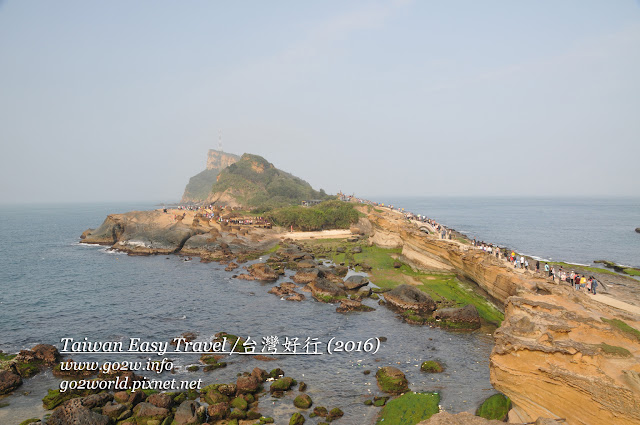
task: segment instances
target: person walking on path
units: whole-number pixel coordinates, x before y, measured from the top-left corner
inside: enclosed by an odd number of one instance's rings
[[[523,256],[521,256],[520,259],[520,264],[521,268],[524,268],[525,257]]]
[[[524,266],[527,271],[529,268],[529,264],[528,259],[525,259],[525,261]]]
[[[598,283],[595,277],[592,277],[591,284],[591,291],[593,295],[596,295],[596,290]]]
[[[538,259],[536,262],[536,272],[539,272],[540,268],[540,263]]]
[[[550,274],[550,269],[548,263],[545,263],[544,269],[546,273],[547,273],[549,277],[551,273]]]

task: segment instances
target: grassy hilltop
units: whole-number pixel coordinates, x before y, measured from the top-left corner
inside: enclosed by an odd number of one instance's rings
[[[249,209],[262,212],[281,207],[300,204],[303,200],[325,200],[331,198],[323,190],[317,191],[313,189],[309,183],[291,174],[278,169],[272,164],[260,156],[245,153],[238,161],[222,170],[217,177],[217,181],[212,185],[210,200],[237,204]]]

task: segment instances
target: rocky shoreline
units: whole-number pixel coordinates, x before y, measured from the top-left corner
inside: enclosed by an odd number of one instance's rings
[[[526,422],[540,417],[567,418],[567,423],[586,424],[611,423],[630,424],[640,421],[640,406],[637,401],[640,394],[640,337],[636,333],[640,326],[640,317],[636,314],[605,305],[564,285],[552,283],[542,275],[522,272],[508,267],[491,255],[459,242],[439,239],[422,231],[401,214],[388,209],[361,206],[360,210],[367,218],[351,230],[373,246],[400,250],[401,260],[420,270],[453,272],[471,281],[499,307],[504,307],[505,318],[496,334],[496,345],[491,356],[491,376],[494,387],[512,399],[511,420]],[[209,242],[189,251],[189,255],[200,255],[203,260],[243,261],[246,257],[285,241],[286,235],[273,230],[241,234],[241,229],[214,228],[205,234],[206,226],[196,218],[182,222],[177,230],[183,243],[158,243],[136,225],[132,231],[128,227],[137,217],[110,216],[97,231],[87,233],[84,241],[88,243],[109,243],[132,254],[182,253],[185,246],[197,246],[190,239],[196,236]],[[288,267],[296,269],[296,278],[317,301],[336,302],[342,298],[346,300],[338,309],[343,311],[358,310],[358,301],[346,288],[337,269],[324,270],[321,265],[306,267],[290,264],[301,260],[314,261],[314,255],[293,245],[279,251],[279,259],[259,268],[251,266],[248,275],[256,279],[275,279]],[[432,323],[443,317],[430,298],[409,285],[401,285],[383,296],[386,303],[399,310],[410,323]],[[294,288],[281,285],[275,293],[296,298]],[[464,311],[459,315],[458,322],[470,321],[476,327],[475,314]],[[162,241],[169,241],[169,236],[159,232]],[[143,246],[138,243],[146,238],[150,243]]]
[[[364,217],[351,229],[352,237],[339,243],[318,241],[296,242],[287,238],[287,233],[274,229],[227,225],[209,220],[193,211],[187,211],[176,220],[172,211],[142,211],[109,215],[100,228],[86,230],[80,239],[83,243],[104,245],[133,255],[178,255],[199,257],[202,262],[218,261],[239,279],[278,283],[269,292],[288,301],[307,301],[306,291],[315,301],[337,304],[337,313],[372,310],[370,299],[394,310],[402,320],[409,323],[469,331],[488,324],[486,312],[479,313],[475,304],[425,294],[425,284],[431,277],[415,273],[429,273],[435,276],[454,275],[474,286],[475,290],[505,314],[495,333],[496,343],[490,359],[491,382],[496,389],[510,398],[512,405],[508,418],[511,423],[532,422],[539,418],[565,419],[567,424],[638,424],[640,416],[640,316],[599,302],[590,296],[549,280],[542,275],[507,267],[493,256],[459,241],[443,240],[429,234],[397,212],[387,209],[358,206]],[[58,362],[59,358],[44,360],[26,352],[4,364],[0,378],[0,394],[16,390],[24,378]],[[90,412],[108,417],[106,423],[119,419],[104,413],[118,403],[113,394],[97,398],[89,394],[78,394],[53,412],[68,418],[55,423],[68,423],[77,414]],[[141,400],[126,406],[133,418],[139,416],[163,425],[171,414],[173,419],[186,400],[169,402],[171,409]],[[254,419],[228,417],[235,408],[218,408],[226,413],[220,423],[235,419],[247,424],[266,423],[256,412]],[[394,252],[392,264],[366,263],[375,258],[376,248]],[[217,413],[204,413],[208,408],[190,402],[188,409],[203,421],[216,417]],[[147,418],[139,413],[164,408],[162,419]],[[400,280],[388,287],[380,286],[388,276]],[[288,269],[292,281],[279,283]],[[447,414],[438,414],[431,419],[436,423]],[[261,257],[261,261],[246,266],[242,264]],[[38,353],[44,349],[39,346],[32,353]],[[303,415],[291,421],[304,421]],[[127,423],[126,417],[117,423]]]

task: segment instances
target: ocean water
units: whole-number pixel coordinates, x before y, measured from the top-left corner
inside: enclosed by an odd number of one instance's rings
[[[377,310],[369,313],[337,314],[334,306],[308,300],[300,303],[284,301],[266,292],[274,285],[236,280],[217,263],[184,262],[177,256],[131,257],[96,246],[78,244],[79,236],[86,228],[99,226],[107,214],[139,209],[151,209],[153,205],[106,204],[102,205],[37,205],[0,207],[0,259],[0,351],[13,352],[41,343],[55,344],[62,349],[61,338],[88,339],[94,341],[124,341],[137,337],[147,341],[168,341],[186,331],[197,332],[199,341],[210,341],[215,333],[223,331],[260,341],[262,337],[317,338],[322,349],[331,337],[346,341],[363,341],[373,337],[387,337],[378,353],[338,353],[315,356],[279,356],[276,361],[264,362],[249,356],[229,356],[227,368],[209,372],[186,372],[184,366],[197,363],[198,354],[165,356],[183,368],[174,375],[159,375],[163,378],[186,380],[203,379],[203,384],[235,381],[237,373],[259,367],[269,370],[279,366],[289,376],[306,382],[314,404],[342,408],[346,415],[338,422],[345,425],[373,423],[379,409],[363,405],[364,400],[374,394],[379,395],[374,375],[378,366],[393,365],[405,371],[413,391],[438,391],[441,395],[441,405],[450,412],[473,411],[483,399],[494,393],[489,382],[489,355],[494,341],[486,332],[456,333],[403,323],[390,311],[371,300],[366,301]],[[10,405],[0,409],[0,424],[17,424],[26,418],[44,416],[41,400],[48,388],[57,388],[60,382],[48,371],[28,380],[12,395],[0,400]],[[266,396],[260,400],[259,411],[275,418],[277,423],[286,423],[295,409],[292,402],[295,391],[280,400]],[[152,355],[85,355],[73,355],[75,361],[145,361]],[[443,374],[429,375],[419,371],[420,362],[431,359],[443,360],[447,368]],[[307,420],[312,424],[319,422],[317,418]]]
[[[374,199],[418,214],[425,215],[472,238],[505,246],[527,255],[539,257],[543,259],[589,265],[595,260],[608,260],[628,266],[640,267],[640,234],[634,231],[640,226],[640,198],[494,198],[412,197],[408,198],[388,198]]]

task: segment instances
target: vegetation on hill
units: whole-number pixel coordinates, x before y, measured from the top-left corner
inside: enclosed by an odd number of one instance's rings
[[[197,201],[205,201],[211,192],[211,188],[216,179],[216,178],[220,171],[219,169],[207,169],[192,177],[191,177],[185,189],[183,199],[187,199]]]
[[[208,154],[207,169],[191,177],[185,189],[181,202],[203,202],[208,198],[211,193],[212,186],[216,181],[217,177],[221,170],[225,168],[230,163],[237,161],[240,158],[236,155],[220,151],[209,150]]]
[[[271,222],[277,225],[289,228],[292,227],[296,230],[307,231],[313,231],[325,229],[344,229],[357,222],[359,218],[359,214],[355,209],[352,204],[336,200],[329,200],[312,207],[292,206],[276,209],[265,214]]]
[[[260,156],[249,154],[244,154],[239,161],[231,165],[220,172],[212,188],[212,193],[220,193],[224,192],[236,199],[238,203],[246,207],[252,208],[254,212],[261,213],[282,207],[299,204],[305,200],[325,200],[330,198],[323,190],[317,191],[313,189],[309,183],[277,168]]]

